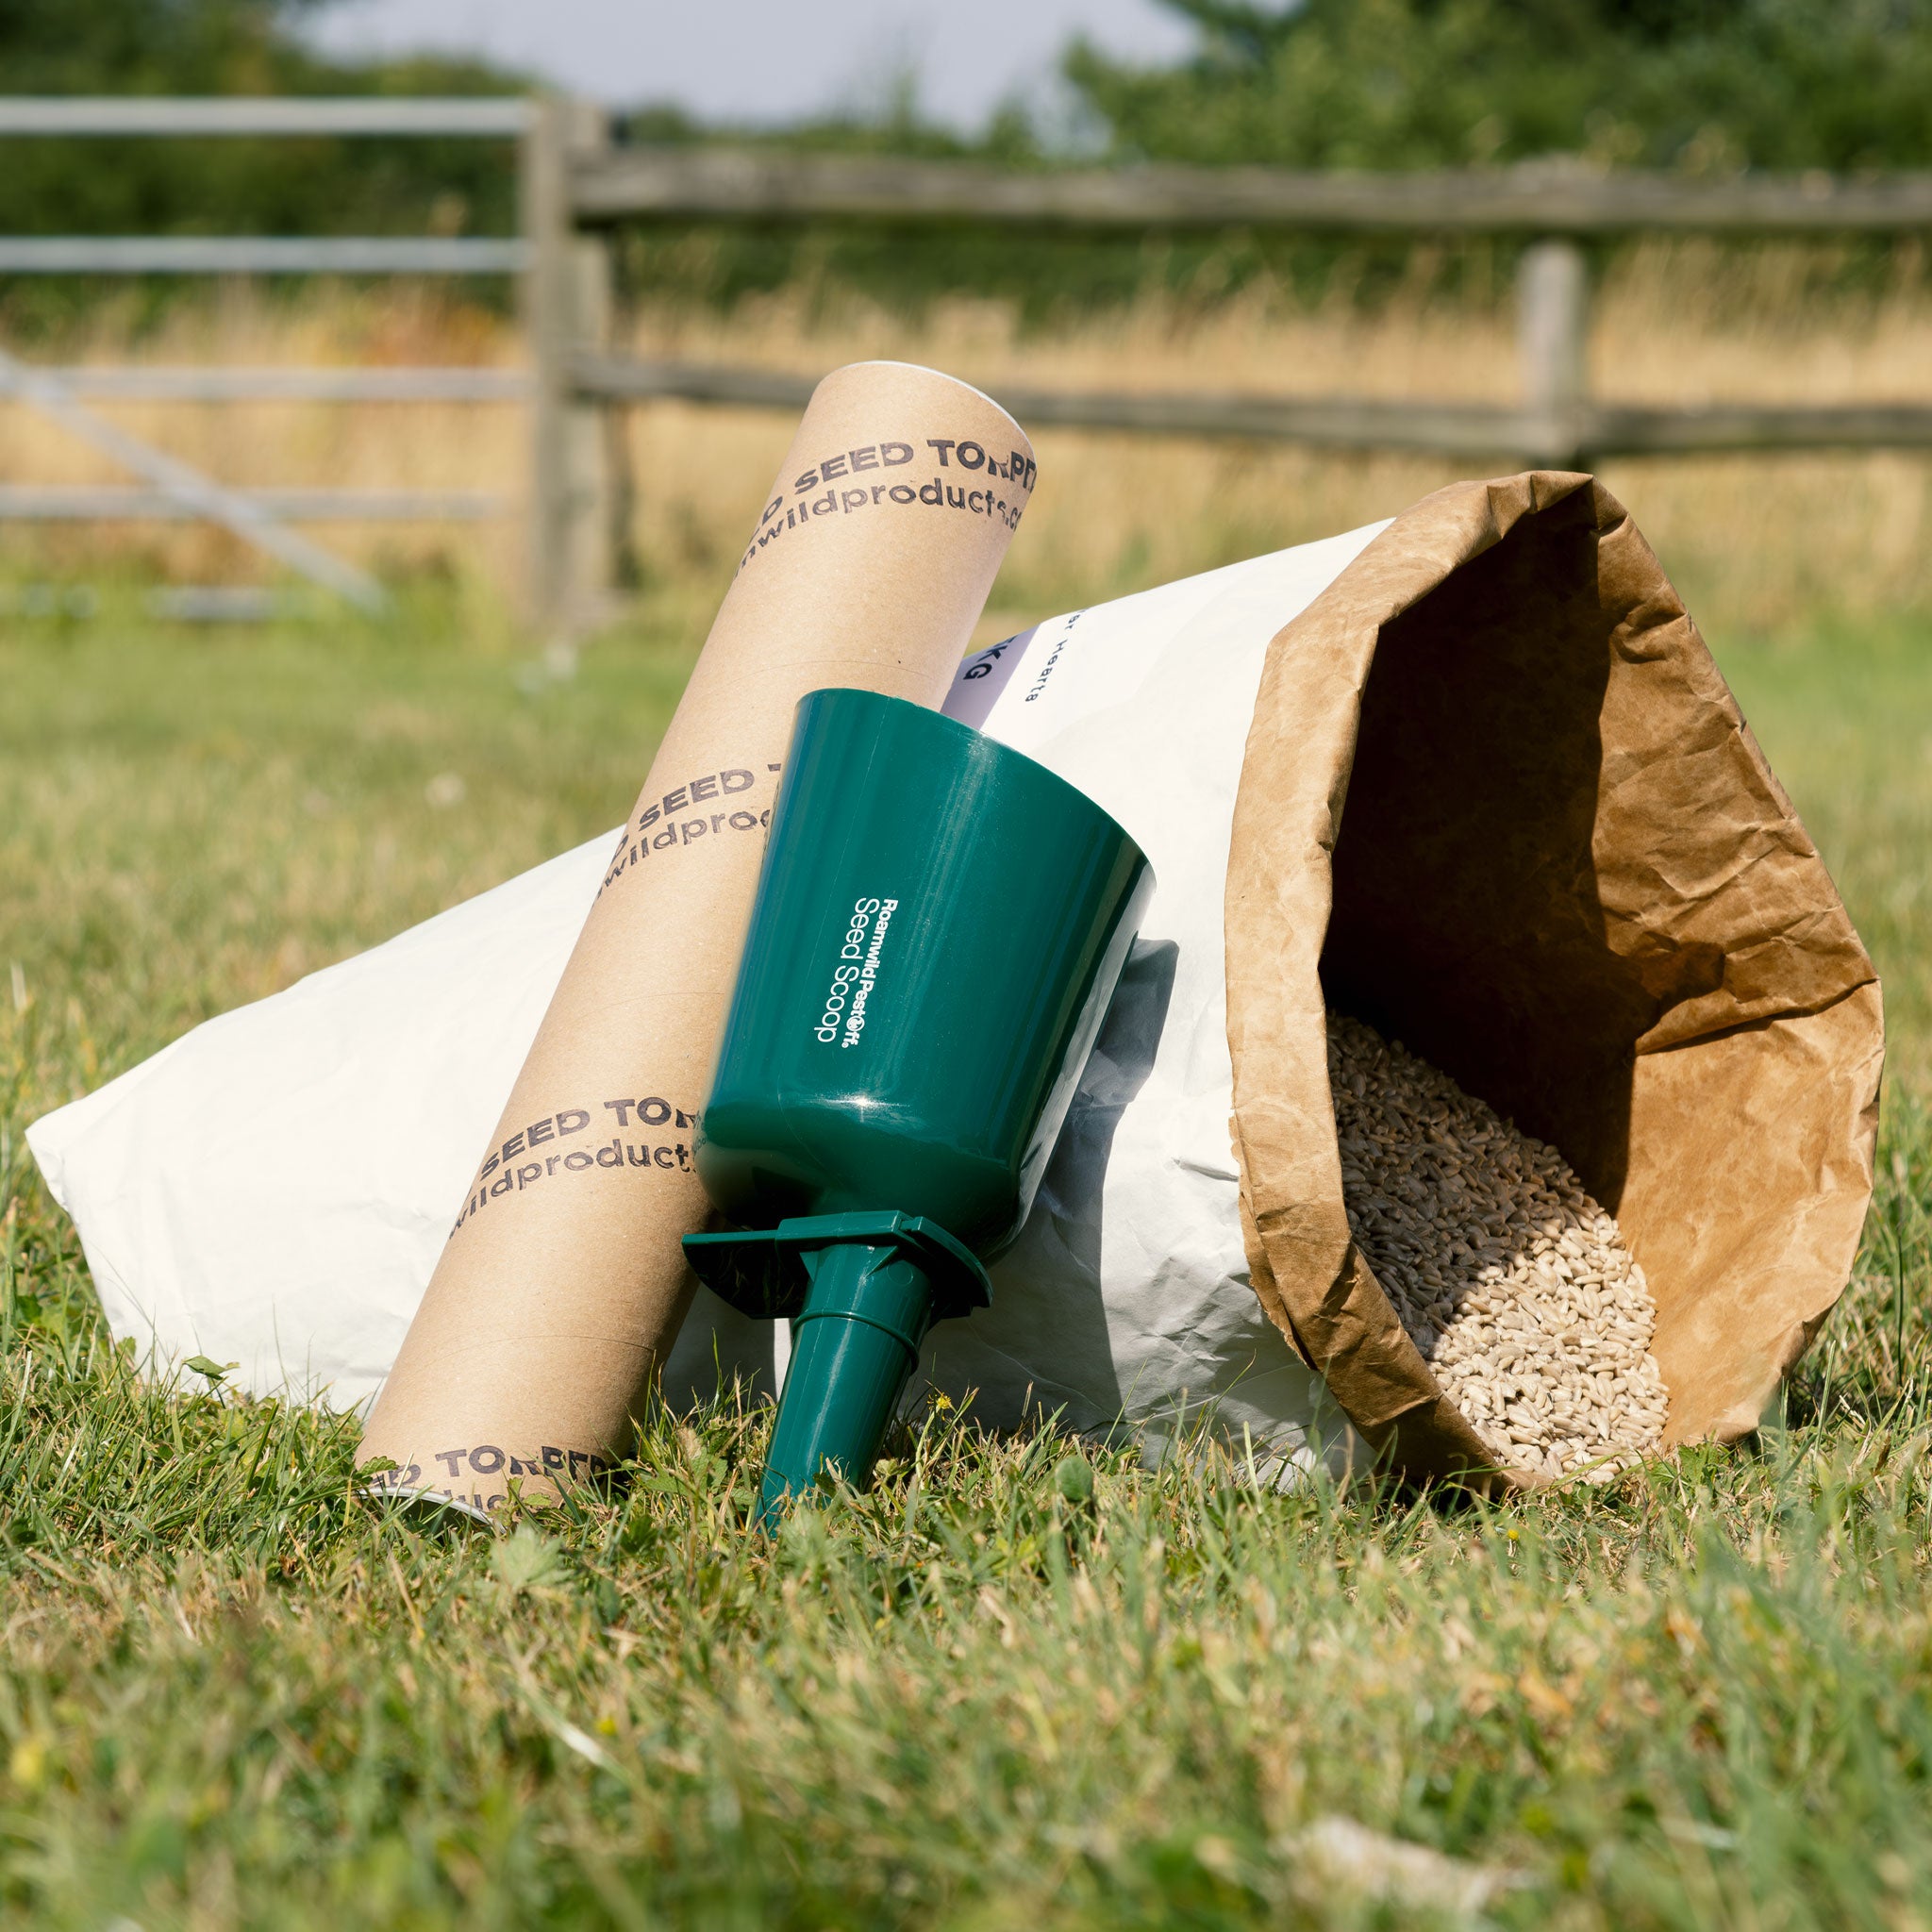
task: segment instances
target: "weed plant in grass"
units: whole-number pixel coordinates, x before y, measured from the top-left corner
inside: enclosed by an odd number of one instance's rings
[[[205,639],[103,625],[0,650],[0,1916],[42,1926],[608,1925],[1305,1926],[1452,1924],[1454,1908],[1365,1895],[1314,1849],[1337,1817],[1506,1876],[1481,1912],[1501,1926],[1895,1928],[1932,1923],[1932,1611],[1927,1608],[1932,1428],[1932,1130],[1924,1115],[1928,908],[1915,890],[1932,803],[1932,654],[1907,625],[1767,636],[1724,658],[1892,985],[1896,1056],[1874,1210],[1852,1291],[1795,1382],[1781,1424],[1736,1450],[1697,1449],[1610,1486],[1497,1505],[1324,1487],[1268,1494],[1205,1441],[1148,1471],[1124,1452],[1075,1463],[1053,1432],[996,1441],[957,1410],[928,1413],[892,1443],[874,1491],[796,1516],[774,1546],[748,1537],[768,1418],[728,1398],[695,1417],[656,1416],[621,1485],[502,1540],[379,1511],[355,1495],[350,1422],[224,1397],[217,1374],[144,1382],[104,1336],[74,1239],[24,1158],[24,1123],[213,1012],[360,946],[618,819],[675,698],[703,615],[661,600],[562,681],[498,647],[460,648],[426,608],[411,642],[359,633]]]

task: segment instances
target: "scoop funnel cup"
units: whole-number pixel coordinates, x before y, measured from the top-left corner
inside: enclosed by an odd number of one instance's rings
[[[827,689],[801,701],[694,1160],[711,1201],[741,1230],[686,1236],[683,1247],[697,1275],[745,1314],[794,1322],[794,1343],[763,1481],[762,1522],[774,1525],[789,1494],[809,1491],[828,1471],[862,1485],[931,1324],[991,1303],[985,1266],[1022,1226],[1153,888],[1148,861],[1123,828],[1089,798],[1029,758],[939,713],[874,693]]]

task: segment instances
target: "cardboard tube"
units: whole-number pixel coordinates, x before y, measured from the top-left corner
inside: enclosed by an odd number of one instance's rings
[[[387,1491],[441,1498],[486,1515],[511,1491],[541,1497],[628,1452],[634,1408],[676,1336],[693,1288],[678,1241],[704,1225],[709,1209],[691,1162],[692,1142],[742,944],[794,706],[808,690],[848,685],[937,707],[966,646],[1037,474],[1028,440],[995,404],[955,379],[910,365],[874,361],[833,372],[811,399],[439,1264],[365,1428],[361,1457],[394,1462],[375,1479]]]

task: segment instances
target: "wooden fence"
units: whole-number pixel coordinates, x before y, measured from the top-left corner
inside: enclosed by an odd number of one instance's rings
[[[1280,439],[1333,448],[1410,450],[1495,463],[1584,465],[1604,455],[1932,446],[1932,402],[1803,408],[1775,403],[1655,409],[1599,402],[1585,380],[1590,290],[1584,240],[1652,232],[1750,237],[1932,230],[1932,173],[1845,180],[1820,174],[1705,182],[1558,166],[1395,175],[1154,167],[1034,173],[880,158],[616,146],[598,108],[553,97],[535,101],[0,101],[0,134],[461,133],[514,137],[520,149],[522,235],[503,238],[0,238],[0,273],[510,273],[522,275],[531,366],[526,376],[477,371],[29,371],[0,358],[0,388],[58,408],[72,427],[92,422],[83,395],[312,396],[319,400],[527,400],[532,414],[525,577],[534,616],[558,632],[581,626],[606,608],[628,500],[613,448],[613,411],[653,398],[789,411],[802,406],[817,376],[616,355],[610,236],[622,225],[653,223],[963,223],[1078,233],[1247,229],[1403,236],[1498,235],[1524,241],[1518,278],[1519,392],[1514,406],[1210,392],[1072,391],[997,384],[998,399],[1027,424],[1182,436]],[[283,520],[355,514],[352,491],[234,492],[129,451],[115,449],[146,487],[75,498],[75,513],[213,514],[294,565],[342,589],[347,565],[316,566],[311,543],[282,528]],[[488,498],[367,496],[370,515],[489,515]],[[0,516],[61,513],[52,491],[0,491]]]
[[[623,498],[610,480],[595,419],[610,406],[658,397],[788,410],[803,405],[814,377],[677,361],[639,361],[610,353],[608,234],[623,224],[791,222],[965,223],[1075,233],[1264,229],[1311,233],[1513,236],[1526,242],[1518,272],[1519,396],[1513,407],[1269,393],[1084,391],[992,385],[996,397],[1025,424],[1157,434],[1283,440],[1341,449],[1413,450],[1485,462],[1582,466],[1607,455],[1932,446],[1932,403],[1819,408],[1751,404],[1677,409],[1616,406],[1591,397],[1585,375],[1591,279],[1582,241],[1650,232],[1746,236],[1897,233],[1932,228],[1932,173],[1850,180],[1820,175],[1703,183],[1644,174],[1592,175],[1566,165],[1397,176],[1163,167],[1023,174],[973,165],[858,157],[610,146],[592,115],[571,124],[566,155],[551,178],[555,208],[534,235],[533,275],[554,283],[552,332],[536,340],[544,394],[577,425],[552,435],[558,471],[550,480],[552,555],[566,561],[558,608],[589,608],[605,582]]]

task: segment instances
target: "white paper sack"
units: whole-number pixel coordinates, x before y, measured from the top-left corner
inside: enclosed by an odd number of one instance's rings
[[[1379,525],[1067,615],[966,660],[944,708],[1055,770],[1117,816],[1151,857],[1158,882],[1141,938],[1022,1237],[993,1266],[993,1308],[934,1329],[924,1364],[929,1382],[997,1427],[1045,1408],[1085,1433],[1132,1424],[1157,1450],[1182,1419],[1210,1407],[1215,1424],[1265,1457],[1304,1459],[1314,1429],[1339,1463],[1348,1453],[1345,1425],[1262,1313],[1247,1278],[1229,1134],[1231,1068],[1225,1036],[1223,896],[1235,793],[1266,644],[1367,545]],[[34,1124],[27,1139],[54,1196],[75,1220],[112,1331],[163,1364],[197,1354],[238,1366],[233,1381],[252,1392],[362,1406],[388,1372],[601,879],[616,830],[270,998],[206,1024],[109,1085]],[[672,1400],[704,1395],[735,1372],[768,1389],[784,1355],[783,1330],[745,1321],[702,1290],[665,1373]]]

